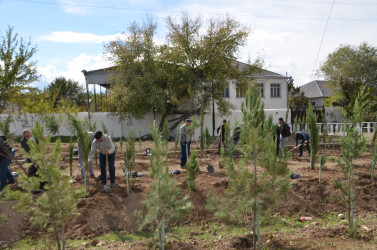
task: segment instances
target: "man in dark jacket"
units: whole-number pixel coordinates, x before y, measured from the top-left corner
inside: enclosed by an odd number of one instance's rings
[[[222,143],[225,149],[225,128],[227,123],[228,122],[224,119],[221,125],[217,128],[217,132],[219,137],[218,152],[218,154],[221,154],[221,147]]]
[[[188,132],[188,127],[191,125],[192,121],[190,118],[186,119],[184,124],[180,127],[180,138],[179,138],[181,150],[181,162],[180,164],[181,168],[186,168],[186,164],[188,160],[188,156],[190,155],[190,148],[191,140],[193,136],[193,134]]]
[[[309,154],[309,156],[311,152],[309,140],[309,135],[307,133],[300,131],[299,131],[295,134],[293,132],[293,136],[295,135],[296,145],[297,147],[298,143],[298,140],[301,140],[299,150],[300,148],[300,155],[298,156],[303,156],[303,146],[302,144],[306,141],[307,141],[306,146]]]
[[[283,118],[279,118],[278,123],[279,121],[279,130],[278,130],[280,133],[280,144],[282,152],[283,157],[285,157],[285,148],[288,141],[288,139],[291,135],[290,128],[287,123],[284,122]]]
[[[0,190],[1,190],[9,184],[14,183],[14,179],[9,169],[9,163],[10,165],[12,154],[14,157],[14,149],[10,147],[2,137],[0,137]],[[8,179],[8,184],[7,182]]]
[[[25,150],[25,152],[29,153],[30,151],[30,149],[27,143],[29,139],[35,140],[38,144],[38,142],[34,137],[33,139],[32,135],[29,130],[24,130],[23,133],[23,139],[19,142],[21,143],[21,147]],[[34,165],[34,164],[30,166],[28,170],[28,176],[37,176],[38,166]],[[32,163],[32,160],[29,158],[27,158],[26,161],[26,163]]]

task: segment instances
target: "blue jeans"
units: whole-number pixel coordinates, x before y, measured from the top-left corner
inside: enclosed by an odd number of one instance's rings
[[[9,183],[14,183],[14,179],[8,167],[11,161],[11,159],[9,158],[4,158],[0,164],[0,190],[7,186],[7,180],[9,180]]]
[[[180,166],[183,167],[185,166],[188,160],[187,158],[189,154],[190,156],[190,144],[192,143],[180,143],[181,151],[181,161]],[[186,153],[186,149],[187,147],[187,151]]]
[[[104,154],[100,153],[99,156],[100,165],[101,175],[101,180],[103,185],[105,185],[107,176],[106,175],[106,154]],[[110,181],[111,183],[115,183],[115,168],[114,164],[115,160],[115,153],[113,153],[108,155],[108,162],[110,177]]]

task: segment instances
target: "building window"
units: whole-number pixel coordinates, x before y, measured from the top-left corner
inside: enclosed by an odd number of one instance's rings
[[[264,85],[262,84],[258,84],[258,86],[257,86],[261,96],[264,97]]]
[[[312,106],[314,107],[315,106],[315,102],[311,102]]]
[[[271,98],[275,98],[280,97],[280,84],[271,84],[270,91],[271,89]]]
[[[225,98],[229,98],[230,97],[230,93],[229,90],[230,92],[229,87],[228,85],[226,88],[225,86],[224,92],[224,96]]]
[[[241,85],[236,85],[236,97],[239,98],[244,98],[245,96],[245,87]]]

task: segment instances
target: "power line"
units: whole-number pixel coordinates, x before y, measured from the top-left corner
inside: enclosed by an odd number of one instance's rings
[[[320,4],[332,4],[331,2],[325,1],[313,1],[295,0],[273,0],[271,1],[282,3],[282,2],[291,3],[300,3],[305,4],[309,3]],[[333,4],[336,5],[377,5],[377,2],[337,2]]]
[[[313,79],[314,74],[315,70],[319,55],[322,45],[325,35],[327,28],[330,18],[333,8],[335,1],[336,0],[333,0],[333,2],[331,6],[330,10],[326,23],[325,27],[321,40],[320,44],[316,57],[314,65],[312,74],[311,79]]]
[[[15,0],[21,2],[41,4],[46,5],[65,6],[74,7],[93,8],[100,9],[123,10],[135,11],[152,12],[161,12],[176,13],[180,13],[184,10],[174,10],[152,9],[135,8],[123,7],[115,7],[107,6],[91,5],[73,4],[69,4],[53,2],[47,2],[35,0]],[[377,22],[377,19],[345,19],[339,18],[327,19],[323,18],[305,17],[280,16],[261,15],[242,14],[237,14],[237,16],[249,16],[257,18],[276,19],[282,19],[303,20],[326,21],[330,20],[333,21],[359,22]],[[228,15],[229,13],[202,12],[196,11],[185,11],[188,13],[196,14],[219,15]],[[290,0],[285,0],[286,2],[290,2]],[[293,3],[297,1],[291,0]]]

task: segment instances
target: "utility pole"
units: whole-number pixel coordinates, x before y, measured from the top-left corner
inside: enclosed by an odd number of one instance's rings
[[[84,70],[82,70],[83,75],[84,73],[86,85],[87,97],[87,106],[88,118],[90,118],[90,106],[89,95],[89,91],[87,79],[87,72],[84,68]]]

